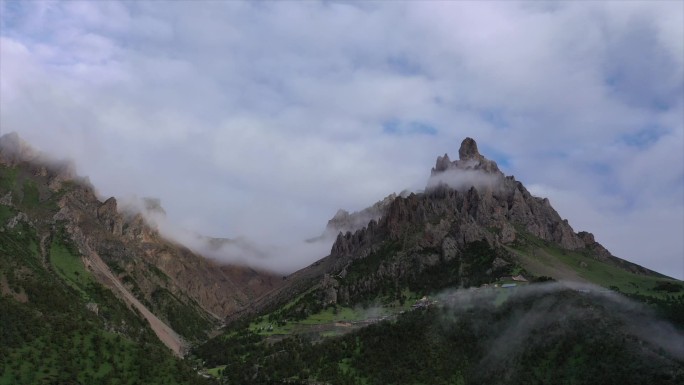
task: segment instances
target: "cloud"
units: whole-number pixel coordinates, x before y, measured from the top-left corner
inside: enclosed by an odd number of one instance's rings
[[[464,191],[472,187],[479,189],[494,189],[500,186],[502,177],[498,174],[489,173],[478,170],[456,169],[449,169],[431,176],[428,180],[427,189],[433,188],[443,184],[457,190]]]
[[[437,154],[455,153],[462,138],[469,136],[504,160],[503,171],[548,193],[554,205],[576,228],[591,231],[615,254],[682,279],[684,219],[675,217],[683,211],[684,39],[683,4],[666,2],[593,3],[441,2],[376,3],[313,2],[291,3],[205,2],[200,7],[173,1],[160,8],[153,2],[2,2],[2,29],[0,33],[0,130],[17,132],[42,150],[74,158],[81,173],[88,175],[103,195],[157,196],[163,201],[171,220],[194,231],[218,237],[245,236],[277,245],[318,235],[339,207],[356,212],[394,191],[422,189]],[[643,145],[629,145],[629,138],[649,138]],[[639,136],[650,127],[657,127],[657,136]],[[387,132],[388,122],[397,122],[394,132]],[[306,261],[285,255],[282,260]],[[658,250],[657,260],[647,251]]]

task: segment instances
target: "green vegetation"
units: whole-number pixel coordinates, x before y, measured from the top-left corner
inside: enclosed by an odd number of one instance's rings
[[[18,168],[11,168],[4,166],[0,165],[0,188],[3,192],[7,191],[11,191],[16,188],[18,172]]]
[[[32,209],[37,208],[40,204],[40,194],[38,188],[34,182],[26,181],[23,187],[23,198],[21,203],[26,207]]]
[[[627,331],[636,326],[646,328],[643,333],[651,333],[650,320],[621,307],[620,302],[606,301],[569,290],[536,291],[532,287],[512,294],[506,302],[496,307],[488,296],[473,299],[469,307],[435,307],[407,312],[394,321],[380,322],[339,337],[326,339],[319,343],[313,343],[304,336],[298,335],[271,342],[247,329],[232,330],[230,334],[213,339],[194,350],[194,354],[205,360],[211,368],[226,364],[221,380],[228,384],[306,383],[312,381],[340,384],[447,384],[516,383],[629,384],[651,383],[656,377],[659,384],[676,384],[684,380],[684,363],[660,347],[644,341]]]
[[[269,315],[268,322],[273,322],[285,320],[301,320],[305,319],[311,315],[318,313],[325,308],[323,294],[321,290],[310,290],[304,293],[295,300]]]
[[[192,305],[185,304],[166,289],[161,288],[156,290],[152,293],[152,307],[157,310],[159,314],[165,314],[171,328],[185,337],[192,340],[202,340],[206,339],[206,332],[211,329],[212,323],[208,320],[201,317],[199,312],[194,309]]]
[[[80,292],[83,297],[87,299],[86,287],[92,282],[92,278],[90,274],[85,268],[79,255],[61,236],[57,239],[54,239],[51,246],[49,259],[51,264],[55,270],[67,283]]]
[[[305,334],[317,339],[344,334],[352,322],[357,322],[365,320],[368,316],[368,312],[360,308],[353,309],[348,307],[330,305],[322,310],[303,319],[287,319],[279,312],[273,313],[266,316],[259,317],[249,324],[247,327],[250,332],[263,336],[279,336],[301,334]],[[380,309],[377,314],[390,314],[390,309]],[[339,323],[345,323],[342,325],[336,325]]]
[[[314,314],[301,321],[302,324],[319,324],[335,322],[346,322],[357,321],[363,319],[363,313],[361,310],[357,310],[347,307],[330,306],[320,313]]]
[[[11,290],[16,293],[25,293],[22,302],[10,296],[0,296],[0,379],[0,384],[82,383],[93,384],[181,384],[201,382],[193,372],[169,353],[158,341],[145,322],[133,314],[107,289],[89,279],[78,257],[74,256],[65,245],[56,240],[53,244],[50,260],[56,262],[57,275],[44,268],[33,244],[38,243],[27,224],[20,224],[12,230],[0,233],[0,266]],[[98,315],[86,308],[85,296],[98,306]],[[73,296],[76,286],[81,295]]]
[[[0,204],[0,225],[4,224],[16,214],[14,210],[12,208]]]
[[[151,340],[135,342],[118,334],[104,331],[86,314],[72,313],[70,318],[55,314],[39,316],[20,304],[8,298],[0,298],[0,303],[3,311],[0,315],[0,322],[3,326],[0,354],[0,384],[34,384],[57,383],[108,384],[137,384],[142,382],[149,384],[175,384],[194,383],[195,375]]]
[[[665,281],[662,281],[657,283],[653,289],[653,290],[657,291],[661,291],[669,293],[678,293],[684,290],[684,286],[682,284],[678,283]]]
[[[222,365],[217,367],[209,369],[206,370],[206,373],[216,378],[218,378],[222,375],[224,368],[225,370],[226,365]]]
[[[315,324],[328,323],[338,321],[350,321],[359,319],[359,313],[348,307],[343,307],[329,306],[319,312],[312,314],[305,318],[296,320],[296,324]],[[276,315],[272,315],[260,317],[250,324],[249,328],[254,331],[259,331],[268,329],[269,325],[276,326],[284,323],[279,321],[285,321],[278,312]],[[276,325],[273,325],[275,321]]]
[[[473,287],[492,282],[497,275],[511,273],[505,268],[493,269],[492,264],[496,257],[506,258],[484,241],[477,241],[469,244],[462,250],[460,256],[448,261],[444,260],[433,266],[424,266],[423,259],[428,255],[439,255],[439,250],[424,249],[421,254],[408,256],[398,252],[399,248],[395,242],[387,244],[365,258],[356,260],[348,267],[348,275],[344,278],[339,280],[341,285],[346,286],[349,290],[349,305],[381,303],[385,304],[397,301],[401,306],[410,298],[405,295],[406,291],[413,293],[434,294],[445,288],[456,286]],[[387,268],[393,264],[402,265],[406,273],[390,279],[372,279],[380,266]],[[363,281],[362,285],[357,284]]]
[[[30,171],[16,167],[11,168],[0,164],[0,197],[4,197],[6,194],[11,193],[12,203],[20,210],[32,217],[44,219],[53,215],[57,207],[57,202],[63,193],[62,191],[56,193],[50,190],[45,179],[33,175]]]

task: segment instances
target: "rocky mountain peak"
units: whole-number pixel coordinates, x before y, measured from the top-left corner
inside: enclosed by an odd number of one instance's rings
[[[469,137],[463,140],[459,149],[459,159],[455,161],[451,161],[447,153],[438,157],[434,168],[432,168],[431,177],[446,172],[469,170],[480,171],[491,174],[503,176],[496,163],[480,154],[475,140]]]
[[[498,168],[495,162],[488,159],[479,152],[476,141],[468,137],[461,143],[458,160],[452,162],[447,154],[438,157],[424,193],[398,198],[394,197],[376,219],[377,226],[386,237],[396,241],[417,228],[424,227],[424,238],[419,247],[438,247],[445,238],[453,238],[460,246],[483,239],[492,245],[511,244],[517,240],[520,231],[558,245],[567,250],[589,249],[598,258],[608,259],[612,255],[593,239],[591,233],[576,233],[566,220],[562,219],[546,199],[532,196],[526,188],[512,177],[506,177]],[[371,238],[367,233],[349,234],[336,242],[332,252],[358,253]],[[356,227],[363,230],[363,226]]]

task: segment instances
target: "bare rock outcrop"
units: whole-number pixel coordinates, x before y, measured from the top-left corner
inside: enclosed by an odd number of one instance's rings
[[[123,232],[123,218],[119,213],[117,209],[117,202],[115,198],[111,197],[104,202],[97,210],[96,212],[98,220],[115,236],[121,236]]]
[[[432,176],[452,169],[465,170],[479,170],[488,173],[500,173],[498,166],[494,161],[488,159],[481,155],[478,149],[477,144],[473,139],[468,137],[463,140],[459,149],[459,159],[452,162],[447,154],[438,157],[435,166],[432,170]]]

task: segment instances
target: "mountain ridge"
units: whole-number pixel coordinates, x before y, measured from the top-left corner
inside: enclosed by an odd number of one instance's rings
[[[41,238],[40,250],[43,255],[48,255],[48,246],[58,229],[62,229],[82,256],[86,268],[92,269],[101,257],[108,269],[112,269],[116,283],[110,279],[107,271],[100,271],[103,282],[126,298],[132,296],[142,300],[146,307],[157,307],[153,312],[159,314],[168,322],[173,312],[159,308],[154,298],[161,296],[167,306],[185,306],[209,324],[219,322],[227,312],[246,303],[254,295],[262,290],[259,285],[266,287],[277,284],[280,277],[269,275],[247,268],[221,265],[194,253],[182,245],[164,239],[154,223],[149,222],[140,212],[122,210],[114,196],[100,202],[94,187],[86,178],[78,177],[72,162],[56,162],[36,151],[16,134],[6,134],[0,138],[0,166],[7,168],[6,192],[2,194],[2,205],[19,212],[13,221],[27,220]],[[39,208],[27,213],[24,206],[15,204],[24,201],[29,191],[32,195],[32,205]],[[246,292],[247,284],[255,276],[262,280]],[[154,210],[163,211],[157,202],[148,202]]]

